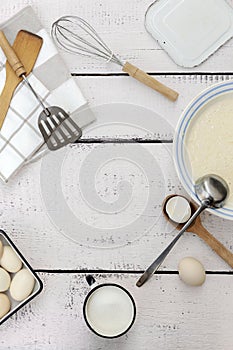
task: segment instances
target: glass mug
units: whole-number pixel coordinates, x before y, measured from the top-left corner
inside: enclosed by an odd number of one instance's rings
[[[136,316],[136,307],[135,302],[131,294],[124,288],[118,284],[112,283],[97,284],[93,276],[89,275],[85,278],[91,289],[85,299],[83,307],[83,313],[85,321],[89,328],[97,335],[106,338],[115,338],[124,335],[133,326]]]

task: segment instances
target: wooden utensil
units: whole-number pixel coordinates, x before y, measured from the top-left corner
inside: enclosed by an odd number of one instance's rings
[[[209,245],[209,247],[213,249],[219,256],[233,268],[233,254],[219,241],[209,232],[204,227],[202,224],[200,216],[199,215],[186,231],[194,233],[196,234]],[[167,220],[175,226],[177,230],[179,230],[185,225],[183,224],[179,224],[173,221],[169,218],[167,213],[166,210],[166,204],[169,199],[176,196],[181,196],[179,195],[170,195],[165,198],[165,199],[162,206],[163,213]],[[190,201],[190,205],[192,214],[197,210],[197,206],[191,202]],[[181,197],[188,199],[186,197],[182,196]]]
[[[41,48],[43,42],[42,38],[32,33],[28,32],[24,30],[19,31],[13,44],[14,50],[25,68],[26,74],[27,75],[31,72],[34,66]],[[13,95],[16,88],[22,80],[22,78],[17,76],[8,61],[6,63],[6,81],[2,93],[0,97],[0,128],[1,128],[5,119]],[[0,47],[4,41],[4,33],[0,31]],[[20,70],[21,68],[16,61],[14,64],[14,68]]]

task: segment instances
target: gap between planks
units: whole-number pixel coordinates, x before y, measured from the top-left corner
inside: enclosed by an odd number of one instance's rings
[[[145,271],[143,270],[112,270],[92,269],[88,270],[82,269],[75,270],[77,269],[35,269],[34,271],[37,273],[59,274],[92,274],[90,273],[97,274],[141,274]],[[233,275],[233,271],[206,271],[207,276],[208,275]],[[179,271],[158,271],[153,274],[162,275],[177,275]]]
[[[169,144],[173,143],[173,140],[153,140],[149,139],[133,138],[129,139],[117,138],[116,139],[112,138],[94,138],[86,139],[82,138],[84,139],[79,139],[76,143],[90,144],[91,143],[95,144],[104,143],[130,143],[135,144],[133,143],[152,144],[161,144],[165,143]]]
[[[226,72],[147,72],[148,75],[155,76],[204,76],[225,76],[229,78],[228,76],[232,75],[233,73],[232,71],[228,71]],[[127,78],[128,74],[126,73],[109,72],[107,73],[71,73],[72,76],[77,77],[113,77],[115,76],[117,77],[126,76]]]

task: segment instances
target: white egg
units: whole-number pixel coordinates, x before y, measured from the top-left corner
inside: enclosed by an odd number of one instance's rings
[[[17,301],[21,301],[25,299],[31,294],[34,287],[35,281],[34,277],[33,276],[30,271],[25,268],[23,268],[23,269],[16,273],[12,280],[10,288],[10,293],[13,299]]]
[[[9,273],[2,268],[0,268],[0,292],[2,292],[8,290],[9,286],[10,286],[11,280]]]
[[[169,199],[166,204],[166,211],[168,215],[171,220],[177,223],[183,223],[187,222],[191,215],[191,208],[189,203],[187,199],[183,197],[179,196],[174,196]]]
[[[1,241],[0,242],[0,260],[3,252],[3,245]]]
[[[14,273],[18,272],[20,270],[22,266],[22,262],[21,260],[10,246],[4,246],[3,249],[3,253],[1,259],[0,264],[3,268],[9,272]]]
[[[7,295],[3,293],[0,293],[0,319],[7,314],[11,307],[11,304],[9,299]]]
[[[179,275],[182,281],[188,285],[193,286],[198,286],[202,285],[205,281],[206,277],[205,270],[202,264],[196,259],[192,257],[184,257],[180,262],[178,268],[179,271]]]

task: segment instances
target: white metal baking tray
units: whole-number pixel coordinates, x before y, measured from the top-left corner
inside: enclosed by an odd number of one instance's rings
[[[159,43],[175,62],[177,64],[184,67],[193,67],[198,65],[205,60],[227,41],[233,36],[233,8],[224,0],[157,0],[148,8],[145,19],[145,26],[148,31]]]

